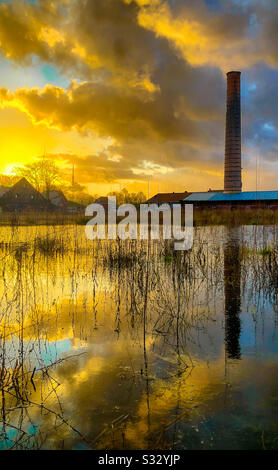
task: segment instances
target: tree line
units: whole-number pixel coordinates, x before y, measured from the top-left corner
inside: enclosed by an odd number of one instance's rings
[[[0,174],[0,186],[12,187],[20,178],[25,177],[35,189],[42,193],[48,198],[51,191],[57,190],[62,191],[66,198],[70,201],[81,204],[85,206],[97,201],[100,196],[96,194],[89,194],[85,186],[77,183],[71,184],[66,180],[62,171],[54,162],[45,157],[23,166],[14,167],[14,175],[8,175]],[[110,192],[107,196],[116,196],[118,205],[126,203],[140,204],[146,201],[146,197],[143,192],[133,193],[129,193],[125,188],[118,192]]]

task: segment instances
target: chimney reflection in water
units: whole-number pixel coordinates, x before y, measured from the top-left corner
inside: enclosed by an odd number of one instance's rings
[[[225,337],[226,355],[228,359],[240,359],[241,357],[240,343],[241,323],[240,317],[241,307],[241,261],[239,237],[239,228],[228,228],[227,233],[226,242],[224,248],[224,281],[225,303]]]

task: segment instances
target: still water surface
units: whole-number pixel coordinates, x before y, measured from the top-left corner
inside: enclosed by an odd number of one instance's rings
[[[0,253],[1,263],[0,292],[0,449],[278,449],[278,340],[277,336],[278,302],[278,227],[210,227],[195,229],[193,250],[184,253],[174,252],[171,242],[90,242],[84,238],[84,227],[23,227],[0,229]]]

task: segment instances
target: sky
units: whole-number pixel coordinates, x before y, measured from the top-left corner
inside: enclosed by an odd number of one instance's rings
[[[73,162],[77,181],[86,186],[91,193],[103,194],[124,188],[147,192],[149,185],[151,195],[161,191],[205,191],[209,188],[223,189],[226,77],[228,70],[242,71],[242,143],[243,189],[277,189],[278,153],[278,15],[277,0],[12,0],[0,1],[0,172],[11,174],[15,166],[30,163],[45,154],[62,168],[70,180]]]

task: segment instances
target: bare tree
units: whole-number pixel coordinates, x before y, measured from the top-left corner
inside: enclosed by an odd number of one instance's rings
[[[143,192],[133,193],[129,193],[127,189],[125,189],[125,188],[118,192],[115,191],[108,194],[110,196],[116,196],[118,205],[129,203],[134,204],[138,204],[143,203],[146,201],[146,197],[144,193]]]
[[[47,196],[51,190],[55,188],[57,184],[61,183],[61,176],[60,171],[57,167],[54,162],[44,157],[34,162],[21,167],[16,168],[17,175],[24,177],[40,192],[46,191]]]

